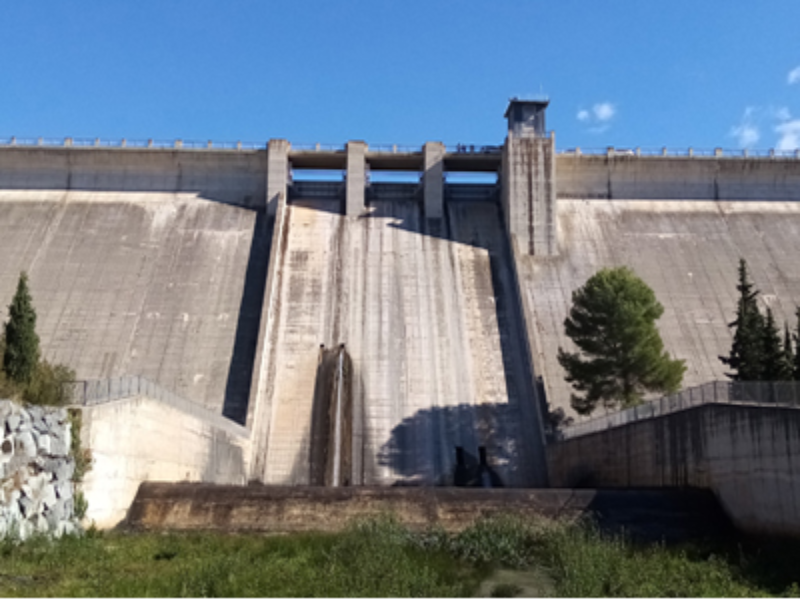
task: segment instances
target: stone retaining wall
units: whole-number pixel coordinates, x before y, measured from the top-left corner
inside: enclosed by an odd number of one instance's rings
[[[24,539],[36,532],[59,535],[75,531],[73,476],[76,464],[70,454],[71,440],[71,426],[66,408],[31,406],[23,407],[9,400],[0,400],[0,422],[2,429],[0,448],[0,537],[13,533]]]

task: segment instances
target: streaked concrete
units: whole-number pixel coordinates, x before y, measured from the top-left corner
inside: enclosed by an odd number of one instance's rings
[[[559,199],[560,256],[550,258],[520,257],[517,264],[524,293],[533,312],[529,332],[534,348],[535,373],[544,377],[550,406],[569,409],[570,386],[564,381],[564,373],[556,358],[558,346],[572,348],[562,326],[571,305],[571,293],[602,267],[628,265],[652,287],[666,311],[657,323],[666,347],[672,355],[686,360],[687,368],[682,387],[690,387],[713,380],[725,379],[725,369],[718,356],[729,353],[732,336],[727,324],[733,320],[736,306],[737,265],[740,257],[746,258],[756,287],[762,291],[761,303],[772,307],[780,327],[786,319],[793,327],[795,306],[800,300],[800,264],[795,258],[800,255],[800,204],[788,202],[622,201]]]
[[[487,448],[489,463],[507,486],[540,486],[546,481],[538,414],[520,334],[507,246],[498,206],[484,201],[449,204],[442,223],[425,221],[420,204],[408,201],[376,202],[362,218],[341,217],[336,201],[307,200],[289,204],[285,253],[276,303],[266,336],[272,341],[272,355],[260,368],[274,366],[274,377],[257,399],[261,415],[254,418],[254,478],[273,484],[304,484],[309,478],[309,430],[319,346],[345,343],[353,364],[353,462],[354,484],[451,483],[457,445],[476,460],[479,445]]]
[[[183,397],[244,422],[268,252],[266,225],[255,211],[183,194],[118,192],[2,190],[0,196],[0,317],[4,321],[21,270],[28,271],[44,357],[73,367],[81,380],[132,374],[142,375]]]

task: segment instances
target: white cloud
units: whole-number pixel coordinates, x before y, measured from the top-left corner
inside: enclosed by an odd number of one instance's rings
[[[745,148],[751,147],[759,141],[760,137],[760,131],[755,117],[759,109],[756,107],[747,107],[744,112],[739,124],[731,128],[729,135],[736,138],[739,146]]]
[[[800,65],[789,72],[787,79],[789,84],[800,83]]]
[[[781,121],[786,121],[791,119],[791,115],[787,107],[782,107],[774,110],[773,114],[775,118]]]
[[[786,121],[775,127],[775,131],[780,135],[776,148],[778,150],[794,150],[800,148],[800,119],[794,119],[796,120]]]
[[[605,101],[604,103],[595,104],[593,107],[593,111],[595,116],[597,120],[603,122],[608,121],[613,118],[616,112],[614,105]]]
[[[760,133],[757,126],[750,124],[745,124],[731,128],[730,135],[737,138],[737,142],[740,147],[751,147],[759,141],[760,137]]]
[[[575,116],[578,120],[590,126],[587,130],[589,133],[596,134],[602,133],[606,131],[611,127],[610,123],[616,114],[616,107],[609,102],[595,103],[590,110],[584,109],[580,109]]]

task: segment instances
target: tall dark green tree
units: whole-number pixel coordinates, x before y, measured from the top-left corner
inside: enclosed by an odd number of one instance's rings
[[[39,359],[39,338],[35,331],[36,321],[36,316],[28,286],[28,281],[26,273],[22,272],[19,279],[15,295],[9,307],[9,319],[5,326],[5,348],[3,356],[3,367],[7,376],[16,383],[27,384],[31,379],[37,367]]]
[[[785,363],[784,347],[780,337],[780,334],[773,315],[772,309],[768,307],[767,312],[762,331],[763,357],[763,366],[762,379],[765,381],[784,381],[791,378],[788,367]]]
[[[783,363],[784,375],[783,380],[792,381],[794,377],[795,362],[796,358],[792,338],[790,331],[788,322],[784,322],[784,329],[783,352]]]
[[[572,294],[573,305],[565,324],[566,333],[581,351],[572,354],[559,347],[558,360],[567,373],[566,379],[579,394],[572,394],[571,401],[573,407],[579,414],[590,414],[600,403],[607,408],[632,406],[641,402],[646,392],[653,391],[671,393],[679,389],[685,369],[684,361],[672,359],[663,348],[663,342],[654,322],[663,314],[663,307],[657,300],[653,291],[630,269],[623,267],[601,270],[589,279],[586,284]]]
[[[800,380],[800,306],[797,306],[795,314],[797,321],[796,331],[793,336],[793,340],[795,345],[793,373],[793,380]]]
[[[725,357],[719,357],[722,362],[730,367],[732,371],[726,375],[735,381],[758,381],[763,379],[764,371],[764,319],[758,309],[757,302],[758,291],[749,280],[746,261],[740,258],[739,269],[739,281],[737,288],[739,295],[736,318],[729,326],[735,330],[730,355]]]

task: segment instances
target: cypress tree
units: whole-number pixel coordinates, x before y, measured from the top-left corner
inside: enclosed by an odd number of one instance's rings
[[[800,306],[797,306],[795,314],[797,319],[796,333],[793,335],[793,339],[795,346],[793,376],[794,380],[800,380]]]
[[[731,368],[732,372],[725,375],[736,381],[758,381],[763,379],[764,367],[764,319],[758,309],[756,298],[759,292],[753,289],[753,285],[749,280],[746,261],[740,258],[739,269],[739,281],[737,288],[739,295],[736,318],[729,326],[735,329],[730,355],[726,357],[720,356],[720,360]]]
[[[646,391],[670,393],[679,389],[686,368],[684,361],[672,359],[663,348],[663,343],[655,322],[663,313],[663,307],[657,300],[651,288],[628,268],[602,269],[590,278],[584,286],[573,293],[573,305],[565,324],[566,333],[581,351],[569,354],[559,347],[558,360],[567,373],[566,378],[581,395],[572,394],[571,401],[573,408],[581,414],[589,414],[601,403],[608,408],[619,405],[626,407],[640,403]]]
[[[789,327],[788,322],[785,322],[784,327],[783,354],[783,380],[790,381],[794,379],[795,360],[796,360],[792,339]]]
[[[5,348],[3,358],[3,367],[6,374],[13,381],[20,384],[28,384],[37,366],[39,358],[39,338],[35,331],[36,316],[28,286],[27,273],[21,272],[16,292],[9,309],[9,320],[5,326]]]
[[[781,381],[786,380],[787,374],[784,361],[785,359],[784,349],[772,310],[768,306],[766,318],[764,322],[762,331],[763,355],[763,366],[762,379],[765,381]]]

